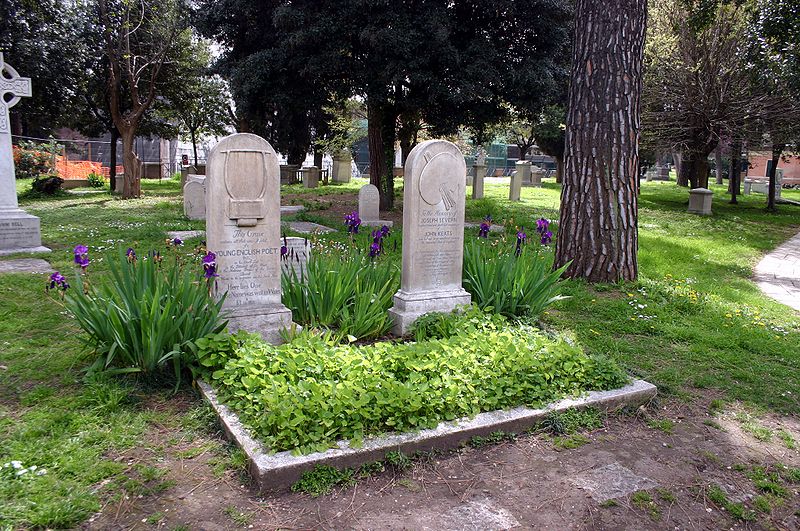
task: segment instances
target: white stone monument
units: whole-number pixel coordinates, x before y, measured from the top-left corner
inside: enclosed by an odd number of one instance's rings
[[[527,168],[527,175],[530,176],[530,162],[518,161],[516,164],[516,171],[513,172],[511,176],[509,192],[509,201],[521,201],[521,189],[524,169]]]
[[[691,189],[689,193],[690,194],[689,201],[688,212],[700,215],[712,215],[712,201],[713,193],[711,190],[704,188]]]
[[[198,220],[206,218],[205,179],[207,178],[203,175],[187,175],[186,183],[183,187],[183,193],[184,213],[187,218],[191,220]]]
[[[299,237],[284,237],[281,241],[282,245],[286,247],[286,254],[281,257],[281,266],[283,271],[291,277],[293,271],[298,280],[304,278],[307,271],[307,264],[311,256],[311,244],[307,238]]]
[[[317,166],[311,166],[304,169],[303,174],[303,183],[305,188],[316,188],[319,186],[320,170]]]
[[[280,178],[278,161],[274,150],[266,140],[253,134],[241,133],[224,137],[209,153],[206,176],[207,249],[216,254],[217,272],[217,297],[227,292],[224,307],[230,318],[229,329],[233,332],[239,329],[260,333],[268,342],[280,343],[280,331],[291,326],[291,311],[281,303],[280,220]]]
[[[333,182],[344,183],[349,183],[352,175],[352,158],[349,150],[343,150],[333,158],[332,177]]]
[[[380,202],[379,193],[377,187],[371,184],[367,184],[359,190],[358,199],[358,209],[359,217],[362,221],[362,225],[372,227],[380,227],[384,225],[391,227],[393,222],[385,220],[380,220],[379,206]]]
[[[472,177],[472,199],[480,199],[484,198],[484,186],[485,170],[485,166],[480,166],[474,165],[474,173]]]
[[[19,76],[15,69],[4,63],[3,53],[0,51],[0,255],[22,252],[50,252],[51,249],[41,246],[40,219],[19,208],[16,191],[15,171],[13,157],[9,109],[19,102],[21,97],[28,97],[32,96],[31,79]]]
[[[404,183],[402,263],[401,289],[394,295],[394,306],[388,311],[393,322],[392,332],[396,335],[404,335],[417,318],[428,312],[449,312],[459,305],[468,304],[472,298],[462,287],[464,225],[465,217],[465,179],[466,167],[463,155],[456,145],[444,140],[430,140],[417,145],[409,154],[405,164]]]

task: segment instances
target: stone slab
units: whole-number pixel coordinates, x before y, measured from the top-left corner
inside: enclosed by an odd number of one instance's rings
[[[299,213],[305,211],[305,207],[301,205],[289,205],[283,206],[283,204],[280,208],[281,215],[290,215]]]
[[[296,456],[289,451],[268,454],[262,446],[243,425],[236,414],[218,400],[216,393],[206,382],[198,381],[198,388],[215,410],[228,437],[247,454],[251,476],[263,491],[286,489],[299,479],[303,472],[322,464],[339,468],[356,466],[372,461],[383,460],[388,451],[401,451],[408,454],[418,451],[454,449],[476,436],[486,436],[496,431],[520,433],[540,422],[549,412],[592,407],[604,410],[612,410],[624,406],[637,406],[648,402],[658,393],[655,386],[642,380],[634,380],[623,388],[607,391],[592,391],[579,398],[566,398],[539,409],[521,407],[478,414],[472,419],[466,418],[448,422],[441,422],[437,427],[413,433],[388,434],[383,436],[366,438],[360,448],[352,448],[347,441],[340,441],[335,448],[322,452]]]
[[[50,263],[42,259],[26,258],[5,260],[0,261],[0,274],[5,273],[42,273],[47,274],[55,272]]]
[[[618,463],[614,462],[606,465],[590,469],[572,478],[572,483],[578,487],[587,491],[592,498],[601,503],[611,499],[619,498],[640,490],[647,490],[658,486],[658,484],[648,478],[636,474],[632,471]]]
[[[201,230],[188,230],[186,231],[170,231],[166,233],[169,238],[179,238],[182,240],[186,240],[196,238],[205,237],[205,231]]]
[[[16,253],[31,253],[50,252],[50,249],[41,245],[40,226],[40,221],[38,217],[28,214],[20,209],[9,212],[0,212],[0,255],[6,255]]]
[[[306,234],[335,232],[337,230],[332,228],[312,222],[295,221],[291,221],[286,223],[290,229],[296,232]]]

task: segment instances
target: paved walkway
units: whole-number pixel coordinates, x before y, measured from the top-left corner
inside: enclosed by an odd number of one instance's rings
[[[800,312],[800,232],[792,238],[764,257],[755,268],[754,279],[762,291],[768,296]]]

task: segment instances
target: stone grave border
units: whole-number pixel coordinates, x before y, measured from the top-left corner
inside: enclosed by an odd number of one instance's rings
[[[464,418],[454,421],[443,421],[435,428],[412,432],[364,438],[362,448],[350,448],[348,441],[339,441],[336,448],[304,455],[293,455],[289,450],[271,454],[265,453],[261,445],[241,422],[236,414],[219,402],[216,392],[204,381],[198,379],[197,384],[201,393],[214,409],[228,438],[237,444],[247,455],[249,472],[262,491],[277,491],[287,489],[301,477],[302,473],[311,470],[318,465],[326,465],[338,468],[358,466],[365,463],[384,460],[388,451],[400,451],[410,454],[416,451],[445,450],[456,448],[476,436],[489,436],[492,432],[501,431],[520,433],[533,426],[552,411],[562,411],[572,408],[582,409],[593,407],[604,410],[611,410],[626,406],[636,407],[648,402],[656,396],[657,388],[652,384],[642,380],[634,380],[622,388],[606,391],[591,391],[578,398],[564,398],[538,410],[524,407],[480,413],[473,418]]]

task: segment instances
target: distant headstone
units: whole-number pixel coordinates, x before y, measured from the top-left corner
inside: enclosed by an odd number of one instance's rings
[[[199,175],[187,175],[187,181],[183,188],[184,213],[187,218],[193,220],[206,219],[206,203],[205,194],[206,196],[205,183],[206,177]]]
[[[394,297],[394,306],[388,311],[393,321],[393,334],[400,335],[407,333],[412,323],[423,314],[434,311],[449,312],[459,305],[469,303],[472,297],[462,288],[463,248],[465,209],[465,179],[466,167],[463,155],[456,145],[444,140],[429,140],[418,145],[410,152],[406,161],[404,179],[402,270],[401,287]]]
[[[281,184],[292,184],[297,181],[295,176],[300,167],[299,165],[280,165],[280,180]]]
[[[40,221],[38,217],[29,214],[19,208],[16,191],[16,184],[9,116],[9,109],[18,103],[22,97],[32,96],[31,80],[20,76],[10,65],[5,64],[2,51],[0,54],[0,255],[22,252],[51,252],[41,245]]]
[[[378,188],[371,184],[366,184],[360,190],[358,196],[358,207],[359,217],[362,221],[375,221],[379,219],[379,201],[380,201]]]
[[[349,183],[352,175],[352,158],[349,150],[344,150],[333,157],[333,165],[332,170],[333,174],[332,178],[333,182],[344,183]]]
[[[485,170],[485,166],[473,165],[472,186],[472,199],[480,199],[484,197],[484,188]]]
[[[281,263],[282,271],[288,274],[294,273],[298,279],[304,278],[307,271],[307,263],[311,256],[311,244],[307,238],[295,237],[287,237],[282,239],[282,245],[286,247],[286,253],[281,255]]]
[[[656,171],[657,175],[656,175],[655,179],[661,181],[670,181],[670,170],[669,166],[665,165],[656,165]]]
[[[358,201],[358,212],[363,226],[370,227],[393,226],[393,221],[381,220],[380,217],[379,207],[380,201],[378,188],[371,184],[367,184],[359,190]]]
[[[291,311],[281,303],[280,228],[280,173],[275,151],[267,141],[253,134],[241,133],[224,137],[209,153],[206,183],[207,248],[216,255],[218,275],[216,292],[218,297],[227,292],[224,306],[230,318],[229,328],[232,332],[241,329],[260,333],[268,342],[280,342],[280,330],[291,326]]]
[[[711,190],[703,188],[690,189],[690,192],[688,212],[700,215],[712,215],[712,201],[713,193]]]
[[[530,173],[530,186],[541,188],[542,186],[542,179],[544,175],[544,171],[538,166],[531,166]],[[525,182],[523,179],[523,184]]]
[[[316,188],[319,186],[320,170],[317,166],[310,166],[303,171],[303,183],[305,188]]]
[[[530,163],[525,161],[518,161],[516,164],[516,171],[511,176],[509,195],[509,201],[520,201],[521,197],[521,188],[523,180],[523,175],[530,176]]]

